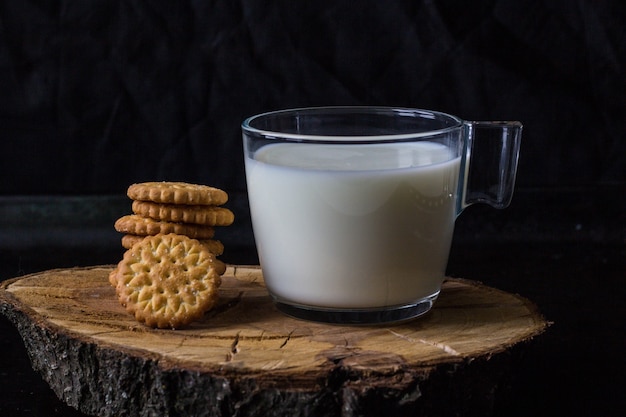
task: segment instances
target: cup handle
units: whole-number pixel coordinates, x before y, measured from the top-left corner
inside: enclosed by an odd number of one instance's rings
[[[516,175],[522,132],[522,124],[517,121],[490,122],[484,121],[464,122],[465,146],[461,166],[460,196],[457,201],[457,216],[469,205],[476,203],[486,203],[497,209],[506,208],[510,203],[512,197]]]

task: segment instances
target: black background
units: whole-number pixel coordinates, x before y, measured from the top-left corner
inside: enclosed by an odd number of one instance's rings
[[[126,0],[76,1],[0,0],[0,280],[53,267],[117,262],[121,250],[111,222],[130,208],[124,198],[129,183],[150,180],[177,180],[215,185],[228,191],[239,223],[225,239],[227,262],[256,263],[246,199],[240,128],[243,118],[262,112],[293,107],[324,105],[381,105],[426,108],[454,114],[468,120],[519,120],[525,125],[513,206],[501,212],[472,206],[459,218],[448,273],[482,281],[531,298],[554,324],[520,365],[511,398],[499,405],[498,415],[624,415],[623,390],[624,309],[626,257],[626,5],[620,0],[344,1],[138,1]],[[22,416],[71,414],[31,369],[23,345],[11,323],[2,318],[0,330],[3,358],[0,364],[0,414]]]
[[[451,113],[468,120],[521,120],[526,127],[518,185],[524,187],[593,184],[600,182],[624,182],[626,175],[624,162],[626,127],[626,5],[621,1],[561,0],[548,2],[527,0],[422,2],[418,1],[273,1],[3,1],[0,6],[0,117],[3,151],[0,155],[0,194],[79,193],[120,193],[132,182],[159,179],[176,179],[215,184],[231,191],[244,190],[239,123],[249,115],[282,108],[319,105],[384,105],[426,108]]]

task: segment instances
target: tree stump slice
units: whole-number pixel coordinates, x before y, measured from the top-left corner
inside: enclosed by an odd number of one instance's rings
[[[296,416],[491,415],[498,390],[509,371],[514,352],[549,326],[533,304],[523,298],[465,279],[447,279],[434,309],[421,318],[400,324],[380,326],[343,326],[314,323],[290,318],[276,310],[267,294],[260,268],[252,266],[228,266],[220,291],[220,303],[201,320],[182,330],[161,330],[146,328],[124,311],[107,279],[112,266],[51,270],[5,281],[0,286],[0,311],[15,324],[22,337],[33,366],[63,401],[87,414],[98,416]]]

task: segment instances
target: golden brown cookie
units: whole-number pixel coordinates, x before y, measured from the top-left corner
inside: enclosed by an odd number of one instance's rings
[[[204,205],[221,205],[227,202],[228,196],[226,192],[220,189],[206,185],[192,184],[181,182],[146,182],[133,184],[127,189],[127,196],[134,200],[150,201],[158,203],[171,204]]]
[[[234,213],[228,209],[223,207],[196,205],[187,205],[163,204],[145,201],[133,201],[132,205],[132,209],[135,214],[161,221],[195,224],[210,226],[227,226],[232,224],[234,220]]]
[[[218,288],[221,283],[222,263],[198,241],[182,235],[170,234],[164,235],[148,236],[125,252],[122,260],[118,263],[114,280],[116,293],[121,304],[140,322],[152,327],[165,328],[180,328],[199,318],[216,304],[218,296]]]
[[[198,239],[200,243],[206,246],[208,250],[217,256],[222,255],[224,250],[224,246],[219,240],[207,239]],[[132,246],[145,238],[145,236],[134,235],[130,234],[123,235],[121,240],[122,246],[126,249],[132,248]]]
[[[146,236],[150,236],[160,234],[166,234],[173,233],[187,236],[196,239],[211,239],[215,233],[215,228],[208,226],[160,221],[139,215],[134,214],[121,217],[116,221],[114,226],[116,231],[127,234]]]

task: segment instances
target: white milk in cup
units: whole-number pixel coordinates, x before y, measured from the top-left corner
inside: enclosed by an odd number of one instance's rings
[[[456,218],[463,208],[475,202],[486,202],[500,208],[508,205],[512,194],[521,130],[519,122],[465,122],[451,115],[426,110],[365,107],[328,107],[278,111],[248,118],[243,124],[246,178],[254,235],[265,283],[279,310],[295,317],[332,323],[365,324],[401,321],[420,316],[430,310],[438,295],[444,278]],[[473,144],[479,140],[493,140],[493,146],[486,147],[493,154],[476,157],[472,154]],[[477,159],[482,167],[473,166]]]

